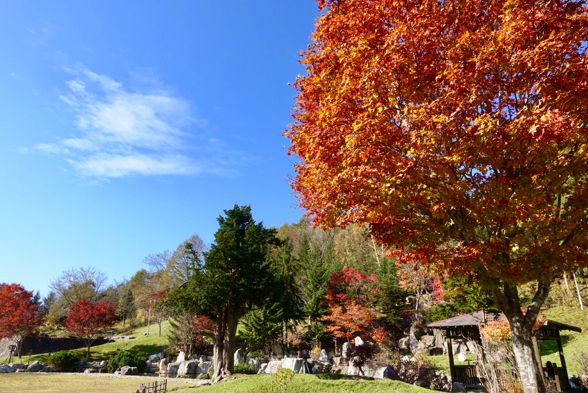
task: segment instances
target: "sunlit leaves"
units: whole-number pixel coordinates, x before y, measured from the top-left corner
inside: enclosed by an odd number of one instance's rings
[[[308,72],[296,80],[297,103],[293,111],[295,122],[285,133],[292,143],[291,151],[300,158],[292,184],[303,207],[315,222],[325,226],[343,226],[353,222],[368,224],[376,239],[393,249],[390,254],[400,260],[413,261],[454,274],[471,274],[489,284],[504,281],[514,284],[551,277],[552,273],[574,269],[588,263],[584,250],[588,245],[586,213],[588,160],[586,152],[588,111],[588,63],[585,44],[588,40],[588,19],[585,5],[572,1],[552,2],[512,0],[504,1],[400,1],[326,0],[319,3],[323,10],[302,61]]]

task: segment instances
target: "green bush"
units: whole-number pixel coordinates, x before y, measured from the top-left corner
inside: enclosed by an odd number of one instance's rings
[[[250,365],[243,362],[242,363],[236,364],[234,367],[234,373],[249,374],[257,374],[254,365]]]
[[[109,359],[107,367],[109,372],[113,372],[122,367],[125,366],[137,367],[139,372],[143,372],[146,364],[145,360],[138,357],[127,351],[121,351]]]
[[[49,362],[53,367],[55,371],[64,372],[70,371],[74,371],[75,366],[79,363],[79,356],[72,352],[62,351],[51,354],[49,358]]]

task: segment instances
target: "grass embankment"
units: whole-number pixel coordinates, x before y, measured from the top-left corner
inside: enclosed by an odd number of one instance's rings
[[[10,374],[0,374],[0,392],[14,392],[53,393],[57,392],[64,393],[78,393],[82,392],[87,393],[126,393],[135,392],[141,383],[152,383],[155,379],[128,378],[130,379],[103,376],[89,375],[52,374],[26,373],[12,373]],[[183,382],[169,379],[167,385],[168,391],[177,387],[183,388],[190,385]],[[196,393],[192,389],[190,393]]]
[[[583,330],[581,333],[566,330],[561,332],[564,354],[567,365],[569,375],[581,375],[581,370],[580,366],[575,359],[575,356],[578,351],[583,351],[588,354],[588,310],[581,310],[578,308],[553,307],[542,312],[541,316],[551,320],[579,327]],[[543,341],[539,345],[543,363],[550,361],[561,367],[561,364],[556,341]]]
[[[375,380],[359,379],[340,375],[326,374],[311,375],[305,374],[297,375],[290,382],[286,391],[293,393],[328,393],[332,392],[349,393],[382,393],[386,392],[405,393],[416,393],[433,392],[431,390],[413,386],[399,381],[383,380]],[[196,391],[192,389],[180,389],[178,393],[256,393],[262,385],[270,386],[271,375],[261,375],[239,376],[233,380],[223,381],[211,386],[199,387]]]
[[[134,339],[126,340],[117,340],[104,344],[91,347],[90,354],[90,361],[96,361],[107,360],[119,351],[124,350],[128,351],[139,357],[146,359],[149,355],[162,352],[167,347],[167,332],[170,327],[169,322],[166,321],[162,323],[162,333],[160,338],[158,335],[158,325],[154,324],[150,325],[149,332],[149,336],[143,336],[143,333],[147,330],[146,326],[139,327],[123,335],[128,336],[134,336]],[[44,364],[48,363],[48,354],[37,354],[31,356],[31,362],[36,360]],[[86,354],[86,347],[77,349],[70,351],[77,354],[81,360],[85,360]],[[23,356],[22,361],[28,361],[28,356]]]

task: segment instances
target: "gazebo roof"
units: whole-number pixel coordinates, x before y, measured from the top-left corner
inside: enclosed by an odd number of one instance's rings
[[[494,321],[496,320],[501,321],[505,319],[504,314],[485,313],[481,311],[479,311],[472,314],[465,314],[439,321],[433,322],[423,326],[430,328],[448,329],[448,328],[476,326],[484,325],[489,321]],[[549,329],[565,330],[569,330],[577,332],[582,332],[581,328],[552,320],[545,320],[543,326]]]

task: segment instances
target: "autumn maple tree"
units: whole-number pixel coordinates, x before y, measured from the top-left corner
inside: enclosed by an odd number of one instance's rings
[[[586,128],[588,113],[588,14],[584,1],[502,0],[493,1],[465,0],[373,0],[319,0],[320,17],[302,61],[308,72],[296,80],[297,103],[293,111],[294,122],[285,133],[291,141],[290,152],[300,157],[292,183],[300,202],[314,222],[327,226],[344,226],[350,223],[366,224],[376,240],[387,246],[398,262],[418,262],[441,274],[468,275],[488,290],[509,321],[515,355],[525,393],[546,391],[531,346],[532,327],[556,277],[587,264],[588,145]],[[518,286],[533,281],[537,283],[535,295],[526,309],[522,310]]]
[[[72,333],[86,344],[87,348],[86,360],[89,360],[90,352],[90,348],[92,344],[96,339],[99,333],[103,332],[106,328],[110,327],[116,318],[114,305],[107,301],[92,301],[87,299],[83,299],[72,304],[69,309],[65,322],[65,330]]]
[[[374,274],[367,276],[354,268],[346,268],[340,273],[333,273],[327,287],[326,294],[323,301],[327,306],[329,312],[321,318],[328,323],[326,330],[338,338],[344,338],[348,341],[355,336],[370,336],[374,328],[373,323],[377,316],[376,311],[371,301],[375,299],[375,293],[379,290],[378,280]],[[384,333],[378,330],[377,336],[378,338]]]
[[[17,346],[16,351],[19,357],[22,342],[25,338],[36,334],[38,329],[44,323],[45,314],[39,310],[39,306],[33,302],[33,291],[26,291],[24,287],[19,284],[12,284],[0,283],[0,339],[5,338],[10,338],[14,340]]]

